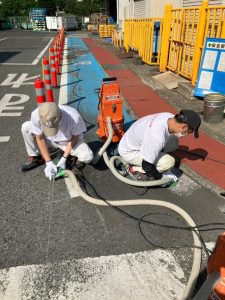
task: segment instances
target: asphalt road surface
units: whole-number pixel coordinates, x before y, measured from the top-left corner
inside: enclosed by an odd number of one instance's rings
[[[0,161],[1,171],[0,230],[0,299],[140,299],[179,299],[187,282],[192,262],[192,236],[190,231],[166,229],[162,227],[140,223],[147,241],[141,233],[137,221],[130,218],[110,207],[95,206],[78,197],[71,197],[64,179],[51,182],[44,176],[44,165],[28,173],[21,173],[19,169],[26,160],[27,156],[21,133],[21,126],[25,120],[29,120],[32,110],[36,108],[35,93],[33,82],[41,73],[41,57],[48,49],[49,45],[56,34],[52,32],[12,31],[0,31]],[[83,188],[94,197],[106,199],[158,199],[176,204],[186,210],[198,224],[217,222],[225,222],[225,218],[221,209],[225,200],[184,174],[175,188],[154,188],[147,190],[128,186],[118,181],[101,161],[98,166],[87,165],[83,171]],[[83,34],[71,33],[69,37],[71,50],[75,37],[74,48],[78,44],[79,50],[72,60],[67,61],[67,67],[62,70],[62,75],[58,77],[63,83],[60,90],[54,90],[55,101],[58,102],[63,86],[69,85],[66,98],[61,95],[65,103],[72,103],[86,119],[88,130],[86,136],[91,148],[99,144],[95,131],[97,130],[97,114],[90,112],[85,104],[80,105],[76,91],[77,87],[68,75],[76,72],[78,65],[82,75],[87,64],[79,62],[79,55],[86,61],[91,61],[90,65],[94,65],[94,58],[88,59],[84,55],[91,55],[87,50],[81,51]],[[149,213],[146,219],[163,224],[187,225],[180,217],[171,211],[158,207],[148,207],[141,205],[120,208],[139,219]],[[222,230],[202,232],[202,236],[208,247],[212,246]],[[97,79],[100,83],[103,78],[91,72],[85,76],[88,86]],[[204,271],[206,256],[203,256],[202,270]],[[71,85],[75,92],[71,100]],[[82,89],[83,97],[86,89]]]

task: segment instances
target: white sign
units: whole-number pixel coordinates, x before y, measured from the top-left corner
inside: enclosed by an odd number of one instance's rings
[[[202,71],[200,77],[199,81],[198,88],[203,89],[208,89],[208,91],[211,87],[213,75],[213,72]]]
[[[205,55],[202,68],[205,69],[214,70],[215,66],[216,59],[217,57],[218,51],[205,50]]]
[[[217,69],[217,71],[224,72],[225,72],[225,52],[221,52],[221,53]]]
[[[12,88],[18,88],[22,85],[30,85],[34,84],[34,80],[40,76],[38,75],[30,77],[26,77],[28,76],[28,73],[22,73],[18,79],[16,80],[13,79],[17,76],[17,73],[12,73],[7,75],[8,78],[4,80],[1,84],[1,86],[12,86]]]
[[[29,96],[28,95],[20,94],[6,94],[0,101],[0,117],[3,116],[21,116],[22,112],[12,112],[10,111],[16,110],[16,111],[25,109],[24,108],[24,106],[18,106],[18,104],[21,104],[28,101],[29,100]],[[11,101],[12,98],[17,98],[17,100]],[[6,112],[9,111],[11,112]]]

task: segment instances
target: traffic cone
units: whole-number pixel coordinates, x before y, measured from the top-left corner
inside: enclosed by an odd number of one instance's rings
[[[50,102],[54,102],[52,87],[51,82],[50,69],[49,65],[49,61],[45,56],[43,59],[44,73],[45,89],[46,87],[47,101]]]
[[[55,53],[54,48],[52,45],[50,48],[50,63],[51,73],[52,85],[54,88],[58,87],[57,76],[56,70],[55,59]]]
[[[44,83],[40,78],[40,77],[35,81],[35,82],[34,86],[35,84],[36,97],[36,101],[38,105],[42,103],[46,102],[45,93],[44,87]]]
[[[55,54],[55,63],[56,73],[59,74],[59,55],[57,43],[55,42],[54,46]]]

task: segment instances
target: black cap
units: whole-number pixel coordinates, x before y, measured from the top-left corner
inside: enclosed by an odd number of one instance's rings
[[[178,122],[187,124],[189,127],[193,129],[194,133],[194,137],[197,138],[199,137],[198,129],[199,129],[201,122],[200,116],[195,112],[191,110],[181,110],[180,113],[175,115],[175,118]]]

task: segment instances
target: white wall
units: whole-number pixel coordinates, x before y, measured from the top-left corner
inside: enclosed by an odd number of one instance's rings
[[[120,28],[123,27],[123,22],[125,18],[132,18],[133,12],[131,12],[132,10],[132,6],[131,1],[127,0],[117,0],[117,23]]]
[[[175,7],[182,7],[183,1],[184,0],[140,0],[134,4],[135,0],[117,0],[117,22],[119,27],[123,29],[123,23],[124,19],[129,18],[134,18],[135,15],[137,15],[143,18],[158,17],[162,17],[164,12],[164,6],[167,4],[172,4],[174,8]],[[137,7],[143,7],[140,2],[140,1],[144,1],[142,2],[145,3],[145,11],[142,16],[141,16],[136,10],[134,14],[134,6]]]
[[[199,6],[202,4],[203,0],[183,0],[183,7]],[[208,4],[209,6],[212,5],[225,5],[225,0],[208,0]]]
[[[148,15],[146,16],[151,17],[162,17],[164,13],[164,9],[165,5],[170,4],[175,8],[183,7],[182,6],[183,0],[149,0],[151,1],[147,1],[149,6],[147,7]]]

